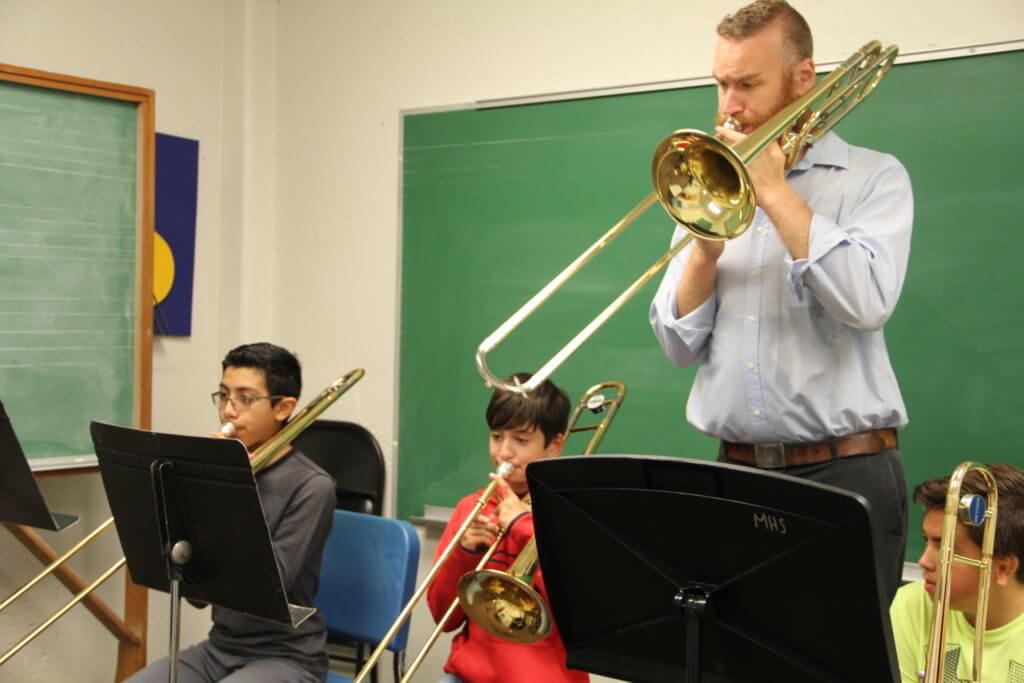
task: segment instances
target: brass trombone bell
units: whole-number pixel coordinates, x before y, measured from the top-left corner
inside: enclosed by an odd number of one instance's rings
[[[756,193],[746,166],[770,144],[778,140],[787,159],[787,169],[799,159],[806,147],[819,139],[868,95],[888,72],[899,51],[896,45],[883,49],[878,41],[870,41],[801,97],[791,103],[732,148],[712,135],[695,129],[680,129],[668,135],[657,145],[650,165],[654,190],[479,344],[476,354],[477,369],[488,385],[526,395],[542,383],[696,237],[711,240],[728,240],[739,236],[750,226],[756,211]],[[657,201],[675,221],[689,231],[545,363],[523,385],[502,380],[488,367],[486,355]]]

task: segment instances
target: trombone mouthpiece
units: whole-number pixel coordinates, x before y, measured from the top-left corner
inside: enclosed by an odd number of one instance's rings
[[[220,427],[219,432],[229,437],[235,436],[236,431],[234,426],[231,422],[226,422]]]
[[[513,465],[507,462],[502,462],[497,469],[497,475],[504,479],[510,475],[514,469]]]

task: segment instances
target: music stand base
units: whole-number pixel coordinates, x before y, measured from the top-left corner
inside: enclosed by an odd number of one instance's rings
[[[686,670],[685,683],[699,683],[701,679],[700,668],[700,654],[702,619],[708,604],[709,594],[704,590],[697,587],[688,587],[680,590],[674,599],[676,606],[684,613],[686,620],[686,640],[685,644],[686,656]]]

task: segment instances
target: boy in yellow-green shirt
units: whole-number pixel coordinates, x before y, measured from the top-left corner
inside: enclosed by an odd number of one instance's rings
[[[990,469],[997,483],[998,505],[990,594],[985,629],[982,668],[983,683],[1024,683],[1024,471],[1011,465],[990,465]],[[926,546],[918,562],[923,571],[923,580],[901,587],[890,609],[902,683],[919,683],[918,673],[925,668],[946,496],[949,477],[922,482],[914,489],[913,500],[925,507],[926,513],[922,524]],[[951,570],[950,613],[947,625],[945,683],[970,680],[974,656],[975,620],[979,568],[953,562]],[[981,557],[982,528],[958,524],[955,541],[955,553],[977,559]],[[962,493],[986,494],[982,476],[971,471],[964,479]]]

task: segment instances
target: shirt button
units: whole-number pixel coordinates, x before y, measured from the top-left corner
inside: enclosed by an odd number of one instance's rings
[[[756,228],[756,232],[760,234],[764,233],[765,231],[765,227],[763,226],[759,226]]]
[[[756,409],[753,411],[753,415],[758,417],[761,416],[761,411],[760,409]]]
[[[750,369],[754,369],[756,366],[754,362],[748,362],[747,364],[747,368]]]
[[[759,272],[758,270],[754,270],[752,271],[751,272],[751,276],[755,278],[759,277]]]
[[[748,316],[747,320],[752,323],[753,322],[755,321],[755,316],[751,316]]]

